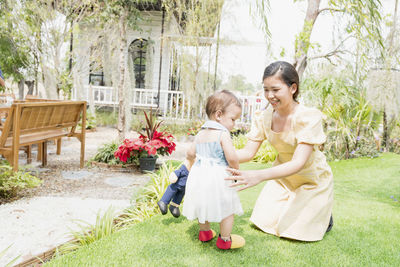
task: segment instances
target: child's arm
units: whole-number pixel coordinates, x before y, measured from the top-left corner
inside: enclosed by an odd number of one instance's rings
[[[239,159],[237,153],[236,153],[233,145],[232,140],[229,133],[227,132],[223,132],[221,136],[221,145],[225,155],[225,157],[230,167],[235,169],[239,169]]]
[[[248,141],[244,148],[240,149],[241,150],[236,150],[238,157],[240,163],[245,162],[247,162],[253,159],[253,158],[256,154],[262,143],[262,140],[261,142],[251,141],[253,140],[248,140]]]

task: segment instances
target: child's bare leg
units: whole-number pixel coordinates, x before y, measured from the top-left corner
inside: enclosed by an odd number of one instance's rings
[[[223,219],[220,223],[220,236],[218,239],[216,244],[218,248],[223,249],[234,249],[242,247],[245,245],[245,239],[242,237],[238,235],[232,234],[231,236],[231,232],[233,227],[234,218],[233,214]]]
[[[210,225],[208,221],[205,221],[205,223],[200,223],[199,221],[199,225],[200,229],[198,237],[200,241],[205,242],[207,242],[213,239],[216,235],[215,231],[214,231],[210,229]]]
[[[234,220],[234,216],[233,214],[223,219],[220,223],[220,230],[221,238],[225,240],[229,240],[230,238],[231,233],[233,226]]]
[[[203,224],[199,222],[200,231],[208,231],[210,230],[210,226],[208,221],[204,221],[206,222]]]

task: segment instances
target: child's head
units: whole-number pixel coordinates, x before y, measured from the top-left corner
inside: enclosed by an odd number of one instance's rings
[[[219,91],[208,97],[206,107],[206,114],[210,120],[214,120],[220,123],[224,126],[229,130],[232,130],[235,122],[241,115],[242,106],[238,98],[231,92],[227,90]]]
[[[292,94],[293,98],[293,100],[297,101],[297,99],[299,92],[299,77],[297,72],[293,65],[287,62],[283,61],[277,61],[267,66],[264,72],[263,79],[264,86],[265,88],[265,83],[267,78],[274,77],[278,78],[288,87],[294,89],[294,93]]]

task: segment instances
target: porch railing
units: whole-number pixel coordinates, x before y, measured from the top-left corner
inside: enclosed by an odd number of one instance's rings
[[[205,118],[204,108],[200,108],[196,115],[192,109],[192,104],[189,97],[186,97],[182,91],[171,91],[161,90],[158,103],[158,90],[154,89],[143,89],[133,88],[128,93],[130,107],[139,109],[144,108],[159,108],[161,115],[166,119],[185,120],[189,120],[197,118]],[[96,106],[114,106],[118,105],[118,96],[117,92],[113,87],[95,86],[85,86],[83,97],[90,104],[92,103]],[[250,123],[255,111],[264,108],[268,102],[263,97],[238,95],[238,97],[242,104],[242,113],[240,119],[240,123],[246,124]]]

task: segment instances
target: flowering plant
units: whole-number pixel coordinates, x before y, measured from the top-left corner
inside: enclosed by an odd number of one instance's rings
[[[158,131],[157,130],[161,123],[154,123],[152,113],[150,113],[150,118],[144,110],[144,112],[146,118],[147,126],[143,129],[145,129],[145,133],[138,133],[140,134],[139,138],[125,139],[115,152],[113,155],[121,161],[127,163],[137,163],[138,159],[142,157],[154,157],[158,155],[168,155],[172,153],[175,149],[176,145],[174,142],[174,137],[170,133]]]

